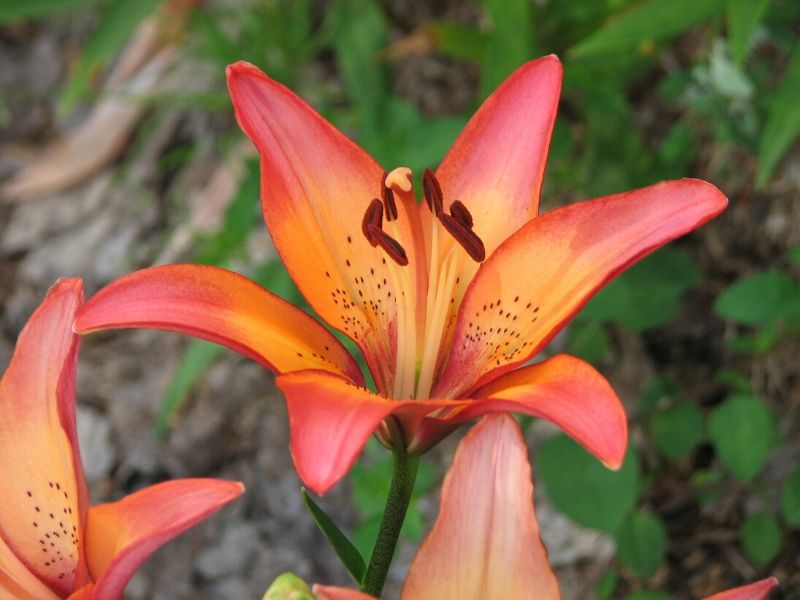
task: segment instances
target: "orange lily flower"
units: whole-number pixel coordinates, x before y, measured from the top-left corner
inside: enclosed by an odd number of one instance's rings
[[[437,520],[411,564],[402,591],[401,600],[429,600],[449,599],[470,600],[517,599],[556,600],[560,598],[557,580],[548,563],[546,551],[542,543],[532,500],[533,488],[526,444],[519,427],[509,415],[492,415],[485,418],[470,431],[461,442],[442,486],[440,510]],[[777,582],[773,577],[750,585],[711,596],[708,600],[764,600]],[[350,589],[317,585],[312,589],[319,600],[370,600],[372,596]]]
[[[179,480],[153,485],[115,502],[90,507],[76,434],[75,385],[78,338],[71,330],[75,314],[83,299],[82,283],[77,279],[64,279],[55,284],[20,334],[14,354],[0,382],[0,564],[0,599],[45,600],[69,599],[84,600],[120,598],[126,585],[143,561],[156,549],[240,495],[244,490],[240,483],[209,479]]]
[[[423,173],[424,203],[416,203],[410,171],[403,167],[387,172],[296,95],[249,64],[237,63],[228,68],[228,82],[239,124],[261,153],[263,214],[276,247],[291,276],[320,318],[355,341],[365,358],[378,392],[368,391],[356,362],[328,331],[310,317],[246,279],[223,269],[188,265],[162,266],[137,272],[112,283],[90,300],[80,313],[75,326],[80,333],[115,327],[152,327],[183,332],[230,346],[279,373],[276,381],[288,401],[292,453],[300,477],[314,492],[323,493],[346,473],[374,430],[387,446],[421,453],[459,425],[489,412],[514,411],[552,420],[611,468],[621,465],[627,442],[626,418],[619,400],[605,379],[590,365],[566,354],[518,369],[541,350],[603,284],[633,262],[722,212],[728,200],[712,185],[698,180],[674,181],[566,207],[538,217],[539,196],[562,78],[561,64],[553,55],[524,64],[505,81],[474,115],[437,170]]]

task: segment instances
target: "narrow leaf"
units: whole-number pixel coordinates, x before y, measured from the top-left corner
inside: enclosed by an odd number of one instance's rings
[[[314,520],[334,549],[337,555],[358,584],[361,584],[366,568],[363,557],[351,542],[341,531],[327,514],[312,499],[305,488],[301,488],[301,495],[305,505],[311,514]]]
[[[14,22],[43,17],[62,12],[87,8],[100,4],[108,4],[111,0],[4,0],[0,5],[0,22]]]
[[[222,349],[221,346],[201,340],[191,340],[179,364],[172,377],[168,388],[164,395],[163,402],[155,421],[155,435],[160,438],[165,434],[175,414],[181,406],[197,380],[211,366]]]
[[[161,0],[119,0],[108,7],[80,55],[60,100],[59,110],[63,113],[67,112],[79,101],[85,98],[90,88],[92,78],[117,52],[130,37],[134,30],[145,17],[151,15]]]
[[[704,22],[721,11],[724,6],[723,0],[674,0],[667,2],[660,0],[650,0],[636,6],[611,20],[603,27],[593,33],[573,47],[568,53],[570,57],[575,59],[615,52],[639,50],[648,44],[666,40],[694,26]]]
[[[782,82],[770,106],[759,146],[759,165],[756,177],[756,185],[760,190],[767,184],[773,171],[782,157],[789,148],[800,132],[800,43],[797,43],[794,50]]]
[[[481,97],[486,97],[517,67],[534,56],[533,45],[533,35],[530,0],[483,0],[483,4],[492,28],[487,38],[481,75],[480,92]]]
[[[737,65],[741,65],[746,56],[750,40],[756,28],[760,22],[769,3],[769,0],[726,0],[726,12],[729,44],[732,56]]]

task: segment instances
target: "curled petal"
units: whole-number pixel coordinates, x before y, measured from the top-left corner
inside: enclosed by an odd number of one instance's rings
[[[661,183],[642,189],[564,207],[532,220],[500,246],[482,266],[468,288],[458,314],[450,355],[433,393],[436,397],[456,397],[489,381],[535,355],[604,284],[628,266],[668,242],[696,228],[724,210],[727,200],[717,188],[703,181],[688,179]]]
[[[321,371],[300,371],[279,376],[275,382],[285,395],[290,423],[292,456],[299,476],[305,485],[318,494],[323,494],[345,475],[357,458],[367,440],[384,418],[396,413],[406,423],[416,423],[426,414],[439,408],[463,406],[462,402],[442,400],[395,401],[375,394],[344,379]]]
[[[461,443],[443,483],[439,517],[412,563],[401,596],[401,600],[437,600],[445,598],[464,600],[484,600],[491,597],[509,600],[530,598],[534,589],[538,600],[556,600],[560,597],[557,581],[548,563],[546,551],[542,543],[533,505],[531,471],[524,439],[515,421],[507,415],[493,415],[485,418],[470,431]]]
[[[244,277],[228,270],[204,265],[170,265],[144,269],[120,278],[97,293],[79,312],[75,325],[76,331],[83,333],[112,328],[146,327],[181,332],[221,344],[241,353],[278,372],[315,368],[343,374],[356,381],[361,381],[360,369],[352,357],[333,335],[308,315]]]
[[[210,479],[185,479],[165,482],[151,486],[127,496],[119,501],[91,507],[88,515],[85,544],[89,568],[96,584],[95,597],[112,600],[120,597],[130,579],[139,567],[154,551],[242,494],[245,488],[239,483]]]
[[[705,600],[765,600],[769,596],[770,592],[778,583],[777,578],[771,577],[755,583],[718,593],[706,598]]]
[[[606,379],[588,363],[568,355],[558,355],[545,361],[512,371],[498,378],[475,393],[476,400],[460,411],[449,416],[441,425],[458,424],[493,412],[517,412],[550,420],[585,447],[608,467],[618,469],[623,462],[627,445],[627,422],[624,409],[618,397]]]
[[[74,316],[83,299],[82,283],[77,279],[65,279],[56,283],[20,333],[14,354],[0,383],[0,537],[26,567],[53,590],[65,595],[86,579],[80,559],[83,516],[86,509],[86,491],[76,436],[75,419],[75,381],[78,338],[72,331]],[[46,552],[42,550],[42,539],[47,542]]]

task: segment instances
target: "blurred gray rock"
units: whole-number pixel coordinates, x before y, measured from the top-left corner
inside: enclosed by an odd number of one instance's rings
[[[116,451],[111,441],[111,424],[107,418],[92,408],[79,405],[77,411],[77,425],[79,442],[84,469],[87,480],[90,484],[100,481],[108,476],[117,460]]]

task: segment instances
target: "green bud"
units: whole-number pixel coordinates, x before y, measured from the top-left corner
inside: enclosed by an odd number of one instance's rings
[[[308,586],[300,577],[290,572],[286,572],[277,577],[266,592],[262,600],[316,600]]]

